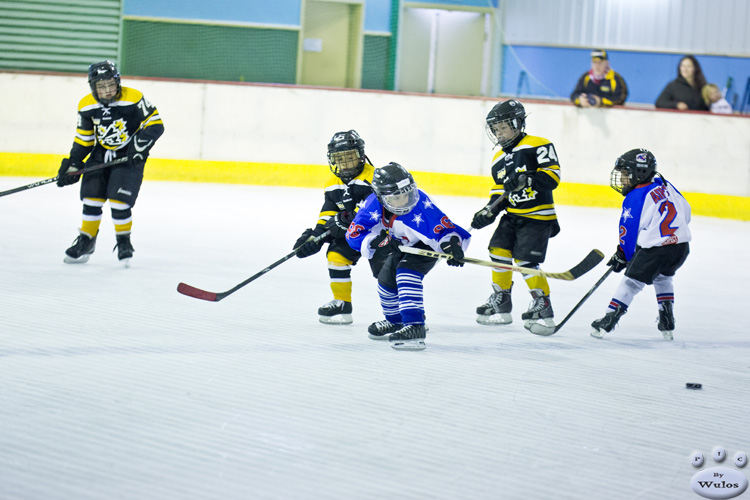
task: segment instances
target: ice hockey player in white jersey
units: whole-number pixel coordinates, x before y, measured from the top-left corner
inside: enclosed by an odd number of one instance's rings
[[[616,160],[610,179],[611,187],[625,196],[619,223],[619,244],[616,251],[608,263],[616,273],[625,269],[625,274],[610,303],[604,317],[593,322],[591,336],[599,338],[612,331],[620,319],[627,311],[634,297],[647,285],[654,285],[658,307],[658,329],[666,340],[672,340],[675,324],[673,311],[674,289],[672,278],[685,261],[689,253],[691,208],[681,193],[656,170],[657,163],[653,154],[645,149],[635,149],[625,153]]]
[[[388,339],[395,350],[424,350],[426,332],[423,299],[423,278],[436,264],[437,260],[431,257],[406,253],[399,250],[402,245],[447,253],[453,257],[446,262],[452,266],[463,266],[464,252],[469,244],[470,233],[453,223],[416,184],[411,174],[399,164],[391,163],[375,170],[372,183],[374,193],[368,197],[350,225],[346,237],[348,244],[370,260],[378,280],[378,292],[385,319],[374,323],[367,329],[371,339]]]

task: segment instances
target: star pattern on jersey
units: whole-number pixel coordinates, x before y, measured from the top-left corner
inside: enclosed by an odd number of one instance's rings
[[[426,199],[423,201],[423,205],[425,209],[430,209],[434,207],[434,206],[433,202],[429,199]]]
[[[379,211],[375,210],[374,210],[370,212],[369,211],[369,216],[370,220],[376,221],[380,219],[380,215]]]
[[[631,214],[631,208],[624,208],[623,211],[621,218],[622,218],[623,222],[627,221],[628,219],[633,217]]]
[[[412,221],[417,227],[424,221],[421,213],[416,213],[418,214],[414,214]]]

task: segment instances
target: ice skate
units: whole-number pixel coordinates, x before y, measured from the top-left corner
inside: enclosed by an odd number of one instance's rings
[[[665,340],[673,340],[673,334],[675,327],[675,321],[673,313],[673,302],[669,301],[663,301],[659,310],[659,315],[657,327],[662,334]]]
[[[318,309],[319,319],[320,322],[326,324],[351,324],[353,321],[352,312],[353,310],[351,302],[334,299]]]
[[[370,338],[376,340],[387,340],[391,334],[403,328],[404,325],[400,323],[392,323],[387,320],[382,320],[371,324],[368,328],[368,333]]]
[[[485,325],[495,325],[510,324],[512,321],[511,313],[512,307],[511,294],[512,286],[509,290],[504,290],[498,285],[493,282],[492,287],[494,291],[487,300],[487,302],[476,309],[477,315],[476,321],[480,324]]]
[[[130,241],[130,232],[125,234],[120,234],[116,235],[116,244],[113,250],[117,249],[118,253],[118,259],[123,265],[126,268],[130,267],[130,261],[133,255],[134,249]]]
[[[590,335],[593,337],[601,339],[605,333],[611,332],[615,328],[620,318],[628,311],[618,304],[614,311],[607,312],[603,318],[592,322],[592,328]]]
[[[400,350],[411,350],[415,351],[424,350],[426,347],[424,340],[426,336],[426,332],[425,325],[417,324],[413,324],[411,325],[407,325],[390,335],[389,340],[393,349]]]
[[[66,250],[64,261],[66,263],[86,263],[95,250],[96,242],[96,235],[93,239],[87,234],[79,231],[79,235],[74,241],[73,245]]]
[[[555,324],[553,320],[554,314],[549,296],[544,294],[543,290],[535,289],[530,291],[532,297],[532,301],[527,312],[522,313],[522,318],[525,328],[540,335],[550,335],[554,332]]]

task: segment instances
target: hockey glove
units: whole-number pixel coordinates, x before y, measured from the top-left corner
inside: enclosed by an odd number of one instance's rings
[[[489,203],[474,215],[471,224],[472,227],[476,229],[481,229],[493,223],[501,211],[508,207],[507,199],[502,201],[495,208],[491,208],[495,199],[491,199],[490,203]]]
[[[58,173],[57,186],[61,187],[74,184],[78,182],[81,176],[80,174],[73,174],[83,168],[83,165],[77,162],[69,160],[69,158],[64,158],[61,163]]]
[[[607,264],[608,266],[612,267],[613,271],[617,273],[621,272],[627,265],[627,261],[623,250],[618,245],[616,252],[610,259]]]
[[[519,174],[515,173],[503,179],[504,189],[508,192],[515,192],[519,191],[523,189],[527,186],[527,180],[530,178],[524,173]]]
[[[464,254],[459,237],[454,236],[450,238],[450,240],[442,243],[441,248],[443,252],[452,256],[453,257],[447,260],[447,264],[450,266],[462,267],[464,264],[463,260]]]
[[[371,241],[370,246],[372,248],[377,250],[375,251],[384,250],[389,252],[393,249],[397,250],[401,243],[399,240],[392,238],[387,230],[383,229],[378,236],[377,236]]]
[[[302,258],[308,257],[317,253],[322,248],[323,242],[322,240],[318,242],[308,241],[317,236],[313,229],[307,228],[302,234],[295,243],[294,247],[297,251],[297,257]]]
[[[325,224],[325,228],[330,231],[331,236],[335,239],[345,238],[350,224],[353,219],[353,215],[346,211],[342,211],[331,217]]]
[[[149,151],[154,144],[155,140],[151,139],[142,138],[137,134],[132,137],[127,151],[128,165],[131,167],[143,165],[148,157]]]

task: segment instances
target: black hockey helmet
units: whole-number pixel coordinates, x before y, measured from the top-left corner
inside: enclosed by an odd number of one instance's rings
[[[525,126],[525,119],[527,115],[523,106],[519,101],[511,99],[497,103],[488,114],[486,118],[486,130],[489,137],[495,145],[499,145],[503,148],[510,146],[524,130]],[[499,137],[495,125],[501,123],[505,123],[512,129],[510,134]]]
[[[616,191],[625,196],[638,185],[650,181],[656,173],[657,162],[653,154],[645,149],[641,148],[631,150],[618,157],[611,173],[610,182],[610,186]]]
[[[347,182],[356,177],[363,171],[366,159],[364,147],[365,143],[354,129],[335,133],[329,143],[327,155],[330,171],[345,182]]]
[[[374,192],[383,206],[392,213],[398,215],[404,215],[409,213],[417,204],[419,199],[419,195],[416,183],[411,175],[404,167],[397,163],[392,162],[383,167],[375,169],[373,176],[372,187]]]
[[[120,75],[114,63],[108,60],[99,62],[89,65],[88,76],[88,81],[93,97],[100,103],[106,105],[118,99],[121,93],[121,84]],[[111,80],[115,81],[117,87],[117,91],[114,97],[108,98],[103,98],[99,96],[97,92],[96,83],[100,81]]]

